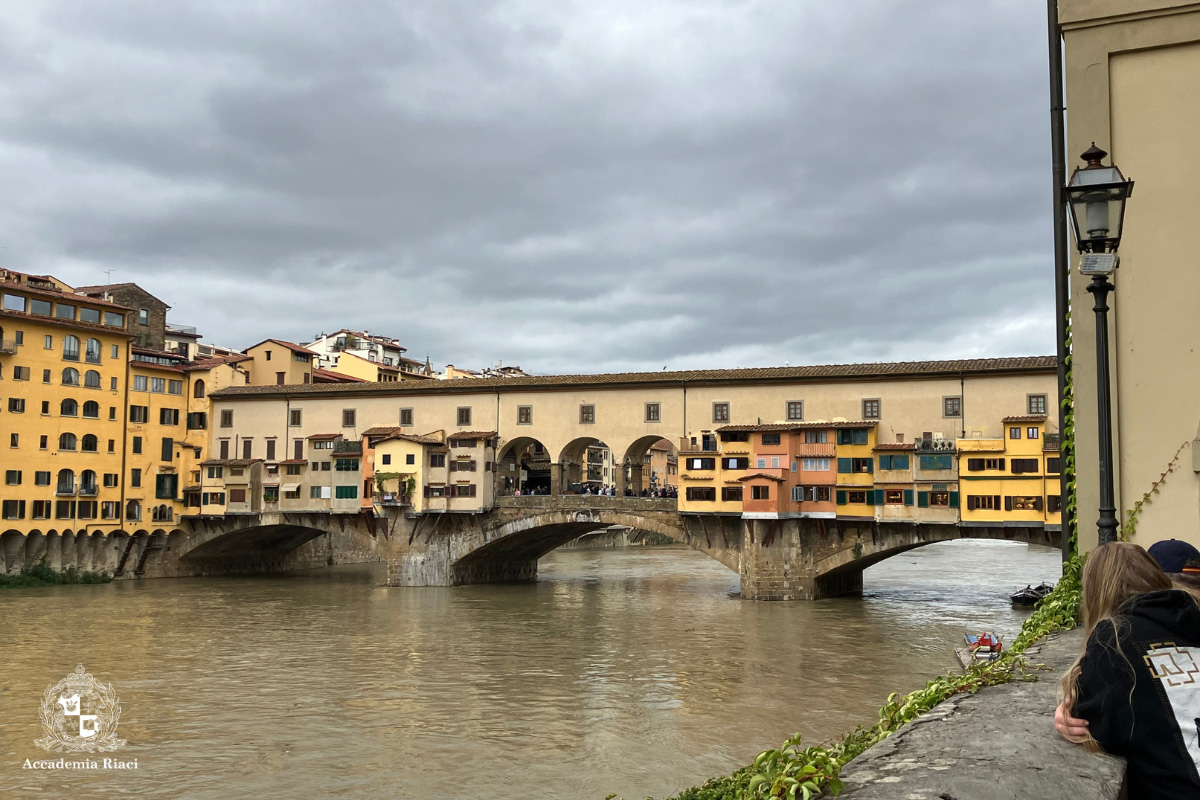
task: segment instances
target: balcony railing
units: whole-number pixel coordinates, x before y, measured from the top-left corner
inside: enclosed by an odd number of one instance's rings
[[[1043,438],[1043,451],[1056,451],[1060,450],[1061,444],[1061,434],[1045,434]]]
[[[18,346],[14,340],[4,339],[0,341],[0,353],[11,354],[16,354],[17,352]]]
[[[74,485],[65,485],[61,484],[57,486],[55,494],[58,496],[75,496],[76,492]]]
[[[930,453],[953,453],[956,449],[957,445],[955,439],[942,439],[922,438],[915,441],[915,449],[917,452]]]
[[[78,494],[82,497],[94,497],[98,495],[98,486],[94,485],[81,485]]]
[[[360,440],[357,439],[353,440],[339,440],[334,442],[334,447],[333,452],[336,454],[361,454],[362,450],[362,444]]]
[[[173,509],[171,508],[162,509],[154,508],[152,511],[152,522],[172,522],[174,519]]]

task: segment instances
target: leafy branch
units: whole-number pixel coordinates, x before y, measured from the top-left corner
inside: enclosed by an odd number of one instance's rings
[[[1185,440],[1179,447],[1165,469],[1144,494],[1133,505],[1127,512],[1127,517],[1120,530],[1120,539],[1126,541],[1135,534],[1138,520],[1142,509],[1152,501],[1152,496],[1158,493],[1169,475],[1175,471],[1178,466],[1183,450],[1191,444],[1191,440]]]

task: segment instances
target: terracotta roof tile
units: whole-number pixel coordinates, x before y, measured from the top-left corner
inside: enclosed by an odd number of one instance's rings
[[[748,474],[737,479],[737,481],[742,482],[758,479],[766,479],[782,483],[786,481],[786,479],[782,477],[766,473],[755,473],[751,474]]]
[[[446,438],[449,440],[476,439],[485,439],[495,437],[498,433],[494,431],[467,431],[451,434]]]
[[[225,398],[286,394],[368,394],[387,395],[459,393],[506,388],[517,390],[569,386],[587,386],[703,384],[747,382],[795,382],[852,379],[868,380],[895,377],[957,377],[961,375],[1018,372],[1048,373],[1057,370],[1054,356],[1037,356],[947,361],[903,362],[660,372],[476,378],[441,381],[410,381],[352,384],[313,384],[283,387],[271,385],[226,388],[213,395]]]
[[[746,425],[730,425],[716,429],[717,432],[765,432],[805,430],[814,429],[861,428],[869,428],[877,426],[876,420],[864,421],[812,422],[801,422],[781,424]]]
[[[269,338],[246,349],[246,351],[267,343],[273,343],[291,350],[295,352],[311,355],[318,355],[317,353],[301,345],[283,340]]]
[[[262,459],[212,459],[201,462],[199,466],[248,466],[262,462]]]
[[[1044,414],[1035,414],[1033,415],[1017,415],[1004,417],[1001,421],[1005,423],[1014,422],[1045,422],[1048,417]]]
[[[316,367],[312,369],[312,379],[325,378],[331,382],[348,383],[366,383],[365,379],[352,376],[339,372],[322,368]]]
[[[384,435],[377,443],[392,440],[400,440],[412,442],[424,445],[434,445],[439,446],[443,444],[441,440],[436,438],[414,434],[396,433]]]
[[[37,288],[13,281],[0,281],[0,289],[7,289],[41,297],[47,297],[66,302],[79,303],[117,309],[127,312],[133,310],[117,303],[76,293]]]
[[[313,434],[305,437],[310,440],[328,440],[342,438],[343,434],[337,433],[325,433],[321,434]]]
[[[197,359],[184,367],[185,371],[193,371],[210,369],[227,364],[234,364],[251,359],[247,356],[238,354],[237,355],[221,356],[217,356],[201,359]]]
[[[882,443],[875,446],[873,449],[877,451],[883,450],[894,451],[907,451],[915,449],[915,443]]]

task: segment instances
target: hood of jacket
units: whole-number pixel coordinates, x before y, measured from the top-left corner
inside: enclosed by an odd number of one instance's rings
[[[1130,599],[1120,609],[1120,615],[1147,623],[1180,640],[1191,642],[1200,642],[1200,605],[1190,592],[1179,590],[1164,590],[1139,595]]]

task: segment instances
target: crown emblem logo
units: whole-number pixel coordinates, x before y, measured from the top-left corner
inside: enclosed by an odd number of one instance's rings
[[[47,687],[40,708],[41,723],[46,736],[34,741],[37,746],[50,752],[96,753],[113,751],[125,746],[126,741],[116,737],[117,728],[121,707],[112,685],[100,683],[79,664],[73,672],[56,684]]]

